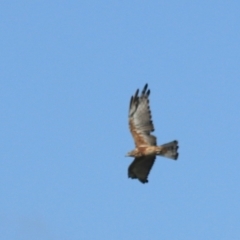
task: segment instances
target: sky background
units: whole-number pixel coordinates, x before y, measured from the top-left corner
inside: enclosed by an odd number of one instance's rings
[[[131,0],[95,1],[9,1],[0,2],[0,34],[1,38],[0,75],[0,234],[1,240],[92,240],[121,239],[142,240],[193,240],[240,240],[240,156],[239,152],[240,128],[240,1],[187,1]],[[158,158],[149,176],[149,184],[143,184],[127,177],[127,169],[132,160],[123,156],[135,147],[128,128],[128,109],[130,97],[138,88],[142,89],[146,82],[151,90],[150,100],[153,119],[159,144],[178,139],[180,148],[178,161]]]

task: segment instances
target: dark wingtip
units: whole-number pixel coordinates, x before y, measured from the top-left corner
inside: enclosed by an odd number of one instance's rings
[[[142,91],[143,96],[144,95],[148,87],[148,84],[146,83]]]
[[[136,99],[138,97],[139,89],[137,89],[135,95],[134,94],[134,99]]]
[[[140,182],[144,184],[147,183],[148,183],[148,179],[139,179]]]
[[[150,90],[149,88],[146,94],[148,97],[150,94]]]

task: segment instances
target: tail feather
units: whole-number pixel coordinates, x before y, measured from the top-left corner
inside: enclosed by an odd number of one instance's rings
[[[177,160],[179,154],[178,153],[178,141],[175,140],[175,141],[170,142],[162,145],[160,146],[162,149],[159,155],[172,159]]]

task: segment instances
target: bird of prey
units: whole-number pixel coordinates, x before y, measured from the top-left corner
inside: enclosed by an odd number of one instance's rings
[[[151,113],[149,105],[149,99],[150,91],[148,88],[148,84],[146,84],[143,89],[141,95],[139,95],[139,89],[137,89],[135,95],[131,97],[130,101],[129,114],[129,127],[135,143],[135,149],[129,152],[126,156],[134,157],[134,161],[130,165],[128,169],[128,177],[133,179],[137,179],[143,183],[148,183],[148,176],[157,156],[161,156],[169,158],[177,161],[178,155],[178,142],[175,140],[171,142],[158,146],[157,145],[156,137],[150,134],[154,131],[154,126],[151,117]]]

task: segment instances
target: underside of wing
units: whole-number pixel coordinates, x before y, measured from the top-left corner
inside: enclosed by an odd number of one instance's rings
[[[140,182],[145,183],[149,182],[148,181],[148,179],[147,179],[151,169],[155,161],[156,156],[142,156],[144,157],[135,158],[134,160],[131,164],[128,169],[128,177],[134,179],[136,179],[137,178]]]
[[[147,84],[146,84],[142,91],[141,95],[139,96],[138,97],[139,90],[136,91],[135,95],[131,97],[129,111],[129,125],[136,147],[138,147],[142,145],[150,145],[155,146],[156,144],[156,137],[150,134],[154,131],[154,130],[149,103],[149,99],[150,91]]]

